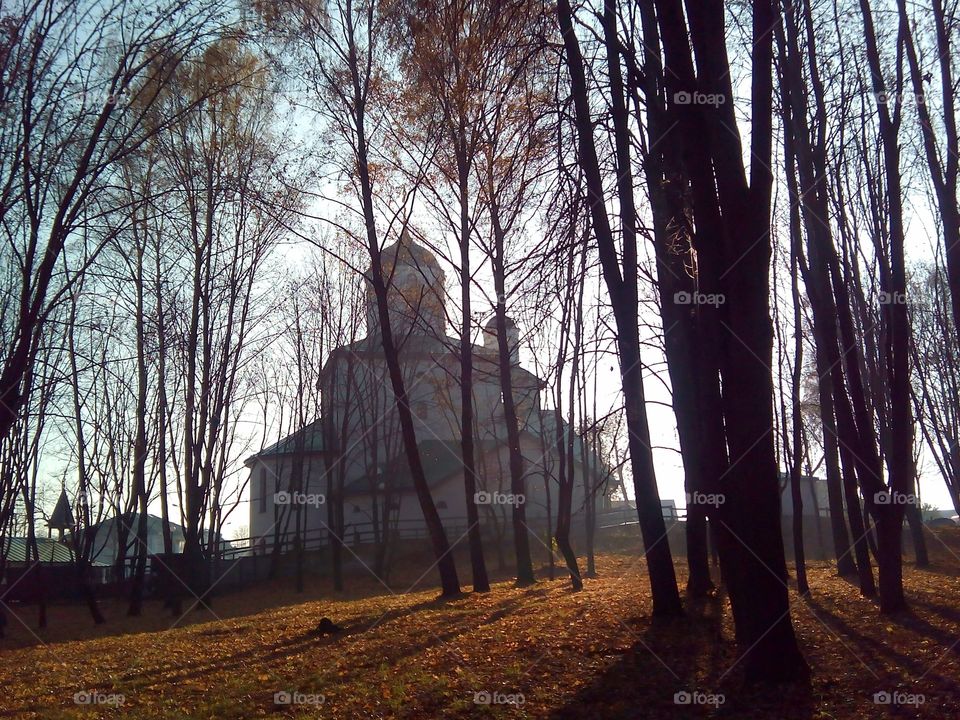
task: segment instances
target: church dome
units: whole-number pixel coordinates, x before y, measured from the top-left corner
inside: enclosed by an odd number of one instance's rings
[[[444,302],[445,290],[445,275],[435,255],[428,249],[412,241],[405,229],[399,241],[383,249],[381,253],[381,261],[383,276],[388,289],[388,304],[393,335],[399,340],[409,334],[428,335],[440,338],[445,337],[446,315]],[[379,335],[380,329],[376,298],[372,285],[368,283],[367,294],[367,312],[368,330],[371,335]]]
[[[491,331],[496,334],[497,321],[496,314],[486,322],[485,328]],[[516,322],[509,315],[504,318],[507,330],[513,329],[517,328]]]
[[[507,341],[510,355],[513,362],[519,362],[519,350],[520,344],[519,333],[519,329],[515,321],[510,316],[504,317],[505,323]],[[484,350],[493,353],[499,352],[497,321],[496,314],[487,321],[484,327],[483,333],[484,343]]]

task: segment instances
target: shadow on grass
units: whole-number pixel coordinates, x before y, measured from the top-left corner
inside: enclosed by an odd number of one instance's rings
[[[905,676],[907,671],[916,678],[924,678],[929,681],[948,686],[954,685],[955,681],[947,679],[933,671],[934,667],[930,663],[923,661],[897,650],[892,643],[876,639],[856,629],[829,608],[810,596],[804,600],[822,623],[843,639],[848,651],[855,654],[860,661],[876,678],[881,687],[888,686],[892,680],[894,687],[902,683],[911,683],[911,678]],[[913,632],[920,632],[921,627],[929,632],[933,629],[928,623],[910,613],[904,613],[895,617],[878,618],[877,622],[898,624]],[[883,678],[871,665],[876,666],[876,662],[866,662],[877,658],[883,658],[897,667],[902,672],[899,676]],[[944,648],[957,641],[957,637],[942,639],[951,640],[944,643]]]
[[[99,626],[94,624],[85,605],[71,602],[48,603],[48,627],[42,631],[36,627],[37,607],[32,604],[16,604],[8,609],[7,636],[0,639],[0,650],[22,649],[42,644],[49,645],[147,632],[157,632],[211,622],[235,620],[269,611],[318,601],[336,603],[435,590],[439,591],[439,576],[430,563],[424,560],[423,565],[408,564],[397,568],[394,581],[387,587],[364,570],[346,578],[346,592],[338,592],[333,589],[331,578],[326,575],[307,574],[305,592],[295,593],[292,577],[263,581],[240,589],[217,592],[211,599],[211,610],[204,609],[192,598],[184,600],[181,613],[171,613],[159,599],[146,599],[140,617],[126,616],[128,602],[126,598],[103,598],[98,602],[107,621]],[[490,572],[490,583],[509,581],[514,577],[510,566]],[[462,595],[454,598],[437,598],[434,602],[443,603],[466,597]],[[532,592],[541,592],[540,584],[529,587]],[[461,571],[462,579],[469,576]],[[544,572],[537,577],[547,577]]]
[[[446,621],[438,632],[424,631],[422,623],[414,623],[411,616],[432,609],[442,609],[458,598],[438,598],[414,604],[399,611],[387,610],[383,613],[372,613],[352,619],[344,625],[343,630],[335,635],[319,636],[312,627],[292,636],[286,636],[274,642],[263,643],[236,653],[194,663],[167,663],[150,669],[121,676],[120,681],[135,686],[149,686],[161,680],[167,684],[187,680],[213,670],[223,671],[254,666],[266,669],[273,663],[297,656],[311,648],[349,643],[351,637],[371,634],[373,642],[383,639],[381,645],[375,652],[365,653],[366,658],[354,664],[350,670],[359,672],[385,665],[396,665],[430,647],[448,646],[452,662],[457,660],[455,644],[451,642],[464,633],[474,629],[479,625],[490,624],[514,612],[521,604],[520,600],[506,598],[478,621],[476,617],[465,617],[458,621]],[[410,642],[398,643],[396,634],[391,630],[383,630],[383,625],[408,622],[412,637]]]
[[[689,604],[687,616],[673,621],[642,621],[635,640],[616,662],[597,675],[563,706],[549,715],[552,720],[569,720],[588,717],[654,719],[728,717],[773,717],[794,720],[803,720],[813,717],[814,699],[808,684],[762,689],[744,689],[739,671],[737,650],[734,642],[721,638],[720,603],[718,597]],[[628,627],[638,624],[633,620],[627,620]]]

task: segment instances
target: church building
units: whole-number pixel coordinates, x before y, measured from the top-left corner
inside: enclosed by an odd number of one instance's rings
[[[246,460],[250,473],[250,533],[264,548],[271,544],[277,529],[293,531],[290,509],[299,501],[308,545],[323,544],[329,530],[328,495],[342,491],[344,540],[349,545],[382,542],[387,539],[426,537],[426,529],[406,459],[393,392],[382,347],[375,294],[367,284],[367,337],[333,350],[322,369],[322,417]],[[460,339],[448,336],[444,272],[433,253],[404,237],[382,252],[383,274],[387,281],[390,322],[413,415],[420,454],[432,495],[451,543],[467,530],[461,438]],[[555,413],[541,408],[542,381],[520,364],[520,332],[512,319],[506,322],[512,361],[512,389],[519,419],[526,488],[521,499],[510,495],[509,457],[499,372],[496,326],[492,318],[483,329],[482,345],[473,346],[473,388],[477,501],[483,533],[493,541],[509,542],[512,503],[523,502],[531,531],[543,539],[556,522],[560,466]],[[605,484],[607,472],[592,454],[585,459],[579,438],[574,445],[573,539],[582,533],[586,498],[603,492],[586,493],[586,475],[591,489]],[[289,492],[291,473],[302,464],[303,486],[296,498]]]

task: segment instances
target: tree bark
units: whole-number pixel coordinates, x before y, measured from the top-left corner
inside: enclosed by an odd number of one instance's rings
[[[744,152],[737,134],[725,41],[723,3],[712,1],[686,4],[691,33],[688,40],[683,8],[678,0],[659,0],[656,4],[665,51],[668,98],[677,114],[687,172],[691,182],[696,232],[694,240],[706,292],[715,287],[724,300],[713,318],[720,341],[719,365],[723,383],[722,410],[731,463],[724,477],[709,480],[725,501],[717,510],[719,547],[724,579],[731,597],[738,640],[745,646],[745,674],[749,682],[805,679],[809,671],[797,643],[790,617],[785,558],[780,526],[779,484],[772,426],[772,326],[769,313],[770,210],[772,177],[769,169],[772,147],[772,36],[776,17],[769,2],[753,3],[751,162],[749,183],[742,162]],[[692,93],[697,91],[725,99],[714,108],[677,103],[681,92]],[[696,75],[689,40],[696,54]]]
[[[637,263],[632,179],[629,156],[629,134],[623,131],[627,121],[619,65],[619,44],[616,33],[613,3],[606,3],[603,19],[608,68],[611,74],[611,95],[615,106],[614,115],[617,128],[618,185],[623,231],[623,275],[609,218],[606,211],[604,189],[594,139],[583,59],[573,25],[572,11],[568,0],[557,0],[557,15],[564,43],[566,63],[570,77],[580,154],[579,160],[585,176],[593,231],[597,240],[604,277],[609,292],[617,326],[617,341],[638,517],[644,544],[653,599],[653,613],[657,616],[675,616],[683,614],[670,549],[665,539],[666,529],[654,472],[643,385],[637,314]]]

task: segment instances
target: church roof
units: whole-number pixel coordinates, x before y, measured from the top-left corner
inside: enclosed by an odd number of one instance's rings
[[[248,458],[244,463],[249,466],[254,460],[264,458],[285,455],[290,455],[302,450],[305,453],[321,453],[327,451],[321,419],[317,419],[303,428],[287,436]]]
[[[60,496],[47,524],[51,529],[64,530],[73,528],[74,524],[74,519],[66,492],[64,487],[61,492]]]
[[[496,329],[497,321],[496,314],[487,321],[484,327],[487,329]],[[505,316],[505,326],[509,329],[518,327],[514,319],[509,316]]]
[[[439,264],[434,253],[421,245],[411,240],[406,229],[404,229],[398,241],[382,249],[381,254],[382,262],[387,266],[397,262],[406,263],[416,267],[432,266],[434,268],[439,268]]]
[[[431,439],[417,443],[428,486],[433,489],[452,475],[464,470],[460,442]],[[385,473],[391,479],[390,488],[392,492],[408,492],[414,489],[413,481],[405,451],[401,452],[386,464]],[[348,496],[368,494],[373,485],[379,490],[384,490],[384,481],[375,479],[368,475],[353,480],[344,487],[344,494]],[[480,452],[487,452],[503,444],[504,440],[482,440],[475,448]]]

